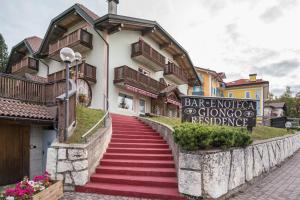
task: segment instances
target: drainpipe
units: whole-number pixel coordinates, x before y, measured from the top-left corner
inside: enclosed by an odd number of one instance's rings
[[[101,33],[99,33],[97,29],[93,26],[93,28],[95,31],[100,37],[104,42],[106,44],[107,50],[107,75],[106,96],[106,108],[107,112],[109,108],[109,103],[108,99],[109,95],[109,53],[110,47],[109,49],[109,44],[104,38]]]

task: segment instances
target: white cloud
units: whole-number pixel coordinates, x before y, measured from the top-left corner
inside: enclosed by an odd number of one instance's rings
[[[300,29],[298,25],[300,17],[300,9],[299,0],[230,0],[226,1],[218,0],[190,0],[186,1],[178,0],[120,0],[119,9],[119,14],[158,21],[189,53],[195,65],[226,72],[229,81],[239,76],[246,79],[249,73],[259,72],[258,76],[270,81],[270,86],[277,96],[280,90],[287,85],[293,85],[297,91],[297,83],[300,77],[299,68],[291,73],[285,73],[279,78],[259,68],[287,60],[300,60],[300,50],[299,41]],[[0,29],[10,47],[26,37],[32,35],[43,36],[49,23],[52,18],[76,2],[75,0],[62,1],[58,0],[45,1],[33,0],[22,1],[18,0],[1,0],[0,17],[1,24]],[[101,15],[106,14],[107,6],[105,0],[83,0],[79,2]]]

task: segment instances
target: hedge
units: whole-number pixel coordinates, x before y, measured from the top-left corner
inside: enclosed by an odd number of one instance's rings
[[[222,126],[218,126],[204,125],[189,123],[185,123],[174,127],[174,138],[175,142],[181,146],[185,150],[192,151],[213,148],[218,148],[227,149],[233,147],[244,147],[252,143],[251,137],[249,133],[245,128],[241,128]]]

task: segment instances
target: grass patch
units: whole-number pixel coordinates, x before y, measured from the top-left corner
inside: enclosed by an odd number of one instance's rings
[[[154,120],[154,121],[162,123],[168,125],[172,127],[174,127],[181,124],[181,119],[179,118],[173,118],[161,116],[157,117],[150,117],[150,119]]]
[[[294,131],[281,128],[268,127],[264,126],[258,126],[253,128],[253,131],[251,135],[253,140],[261,140],[268,139],[276,137],[279,137],[291,134],[295,133],[294,132]]]
[[[104,111],[96,109],[87,108],[82,106],[77,106],[76,111],[77,124],[75,129],[74,132],[70,138],[68,138],[67,143],[81,143],[83,142],[81,138],[82,135],[84,134],[91,128],[103,117],[104,113]]]
[[[269,127],[263,126],[258,126],[253,128],[253,133],[252,131],[251,138],[254,140],[263,140],[272,138],[276,137],[280,137],[285,135],[292,134],[295,132],[291,130],[287,131],[286,129]],[[181,119],[179,118],[172,118],[160,116],[161,117],[150,117],[150,119],[151,119],[160,123],[161,123],[174,127],[181,124]]]

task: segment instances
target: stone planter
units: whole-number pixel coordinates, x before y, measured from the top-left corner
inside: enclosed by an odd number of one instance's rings
[[[44,190],[38,193],[32,197],[32,200],[58,200],[63,197],[63,186],[62,181],[58,181],[56,182]]]

